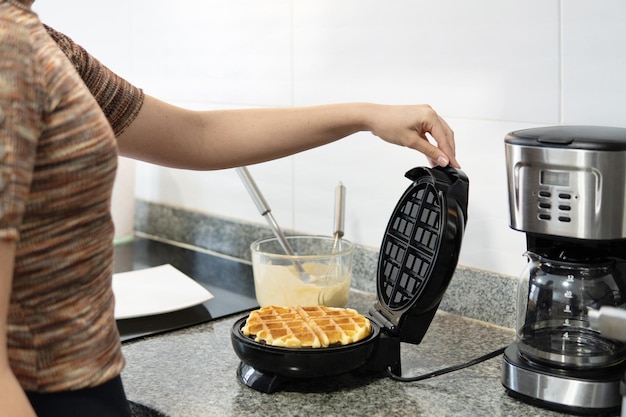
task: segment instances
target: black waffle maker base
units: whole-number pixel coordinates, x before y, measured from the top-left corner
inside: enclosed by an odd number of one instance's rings
[[[278,390],[290,381],[334,377],[348,374],[377,377],[391,373],[401,375],[400,343],[419,344],[427,331],[456,268],[467,217],[469,182],[464,172],[450,167],[416,167],[404,175],[412,182],[398,202],[388,223],[380,250],[377,269],[377,301],[367,315],[372,325],[372,332],[368,338],[349,345],[324,348],[287,348],[268,346],[243,335],[241,331],[247,317],[238,320],[232,327],[231,339],[234,350],[241,361],[237,370],[237,376],[242,383],[258,391],[269,393]]]

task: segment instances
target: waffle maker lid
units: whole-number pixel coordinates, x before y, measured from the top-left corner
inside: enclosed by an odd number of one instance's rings
[[[437,167],[433,168],[417,167],[407,172],[404,176],[413,181],[401,197],[394,210],[386,228],[379,253],[377,273],[377,290],[378,300],[369,313],[391,336],[397,336],[402,341],[416,344],[420,343],[432,320],[456,268],[467,216],[469,182],[467,177],[462,171],[449,167]]]

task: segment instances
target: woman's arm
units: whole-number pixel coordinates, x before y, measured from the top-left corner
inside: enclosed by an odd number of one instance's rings
[[[120,150],[123,155],[164,165],[193,169],[217,169],[250,164],[277,158],[329,143],[359,131],[369,131],[388,142],[415,149],[425,154],[433,164],[458,166],[455,156],[453,132],[431,107],[426,105],[396,106],[361,103],[352,103],[296,108],[231,110],[221,111],[194,111],[178,108],[146,95],[142,91],[114,73],[65,35],[46,26],[50,35],[73,64],[100,105],[119,139]],[[429,134],[434,143],[429,142]]]
[[[2,415],[9,417],[36,417],[35,413],[30,404],[25,394],[14,375],[10,367],[9,363],[7,347],[7,317],[11,291],[15,250],[15,243],[12,241],[0,239],[0,404],[2,404]]]
[[[454,137],[453,132],[442,118],[428,105],[399,106],[364,103],[351,103],[324,105],[311,107],[206,111],[192,111],[173,106],[146,95],[143,105],[136,118],[118,138],[119,147],[122,155],[158,164],[182,168],[203,170],[218,169],[246,165],[269,160],[292,154],[329,143],[360,131],[369,131],[390,143],[412,148],[423,153],[435,164],[459,166],[455,158]],[[427,134],[431,135],[435,143],[429,142]]]

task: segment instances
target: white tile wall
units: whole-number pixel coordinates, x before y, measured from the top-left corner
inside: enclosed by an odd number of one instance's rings
[[[154,96],[191,108],[237,108],[251,106],[286,106],[362,100],[390,103],[429,103],[439,111],[456,131],[459,161],[471,179],[470,216],[460,260],[463,265],[515,276],[523,269],[524,236],[508,228],[503,138],[510,130],[558,123],[626,126],[622,105],[626,99],[626,58],[622,51],[626,43],[626,3],[621,0],[588,1],[582,0],[396,0],[390,3],[372,0],[216,0],[205,2],[186,0],[113,0],[103,3],[72,0],[38,1],[34,4],[44,20],[81,42],[106,63]],[[364,132],[325,147],[249,168],[282,226],[313,233],[332,232],[334,189],[339,180],[347,186],[346,238],[377,248],[391,210],[408,184],[402,175],[410,168],[427,163],[418,153],[388,145]],[[138,163],[135,196],[253,222],[263,222],[233,170],[203,173],[160,168]]]
[[[626,57],[621,51],[626,43],[626,28],[623,23],[626,16],[626,2],[618,0],[607,0],[600,2],[589,2],[582,0],[564,1],[563,14],[563,117],[564,123],[581,123],[626,127],[626,118],[624,110],[624,103],[626,96]]]

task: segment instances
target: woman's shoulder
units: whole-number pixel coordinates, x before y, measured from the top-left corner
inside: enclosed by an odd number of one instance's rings
[[[33,42],[31,35],[34,29],[39,22],[37,16],[31,12],[26,11],[15,6],[10,3],[0,1],[0,47],[3,51],[12,50],[29,45]]]

